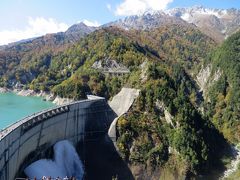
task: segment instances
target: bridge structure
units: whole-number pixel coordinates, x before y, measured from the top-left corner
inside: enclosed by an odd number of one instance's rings
[[[17,177],[19,172],[24,170],[29,164],[33,162],[40,153],[51,147],[57,142],[63,140],[69,140],[76,146],[78,142],[87,140],[102,134],[106,134],[112,122],[117,115],[108,104],[104,98],[90,98],[92,99],[75,102],[65,105],[56,107],[36,113],[23,119],[8,127],[0,132],[0,180],[13,180]]]

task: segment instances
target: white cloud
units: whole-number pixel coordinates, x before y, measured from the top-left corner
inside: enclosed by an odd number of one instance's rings
[[[36,37],[44,35],[48,33],[54,33],[64,31],[66,31],[69,26],[68,25],[64,23],[60,23],[55,20],[56,19],[50,18],[46,19],[42,17],[33,18],[29,17],[28,20],[28,24],[24,29],[6,30],[0,31],[0,45],[8,44],[9,43],[18,41],[24,39],[33,38],[31,37]]]
[[[95,21],[91,21],[85,19],[82,21],[85,25],[89,26],[98,27],[101,25],[99,22]]]
[[[121,16],[126,16],[139,14],[143,13],[148,10],[163,10],[167,8],[168,4],[169,4],[174,1],[172,0],[125,0],[120,4],[118,5],[116,9],[115,14]]]
[[[111,11],[112,11],[112,7],[111,4],[108,4],[106,5],[108,10]]]

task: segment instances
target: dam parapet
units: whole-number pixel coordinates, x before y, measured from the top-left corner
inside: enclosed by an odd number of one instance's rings
[[[42,151],[42,149],[46,149],[51,147],[57,142],[63,140],[69,140],[75,145],[81,141],[87,141],[101,134],[107,134],[109,127],[116,115],[114,111],[109,106],[104,98],[91,98],[93,99],[75,102],[36,113],[21,120],[8,127],[0,132],[0,180],[14,180],[18,172],[28,165],[24,163],[28,159],[30,163],[31,159],[28,158],[36,158],[34,157],[29,157],[29,153],[34,156],[34,152]]]

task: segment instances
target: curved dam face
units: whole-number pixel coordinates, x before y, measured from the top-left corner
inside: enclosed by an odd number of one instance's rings
[[[75,146],[80,141],[84,141],[100,134],[106,134],[112,121],[117,116],[104,99],[94,99],[92,100],[86,100],[72,103],[67,105],[61,106],[37,113],[22,120],[8,127],[0,133],[0,180],[14,180],[19,171],[23,170],[26,159],[30,161],[35,158],[34,156],[35,152],[40,152],[44,149],[50,148],[52,146],[57,142],[63,140],[70,140]]]

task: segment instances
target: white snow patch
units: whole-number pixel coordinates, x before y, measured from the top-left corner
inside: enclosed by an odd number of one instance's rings
[[[65,140],[59,142],[54,145],[54,160],[44,159],[35,162],[28,166],[24,171],[27,176],[32,179],[35,177],[38,179],[40,179],[45,176],[45,177],[60,178],[70,177],[74,177],[78,180],[84,179],[83,178],[83,176],[84,172],[82,163],[74,147],[69,141]]]
[[[211,9],[203,9],[197,13],[200,13],[198,14],[207,15],[214,15],[219,18],[221,18],[221,16],[218,12]]]
[[[227,10],[215,9],[210,9],[205,8],[201,9],[193,13],[204,15],[213,15],[220,19],[224,17],[226,14],[227,16]]]
[[[223,34],[225,34],[227,30],[225,29],[220,32]]]
[[[177,16],[175,15],[179,13],[181,14],[180,18],[190,23],[193,23],[196,19],[196,17],[202,16],[206,16],[213,15],[220,19],[227,15],[228,14],[227,10],[217,9],[212,9],[201,7],[195,7],[191,8],[177,8],[166,10],[164,12],[169,15],[172,16]]]
[[[182,19],[188,22],[190,21],[190,14],[188,13],[184,13],[181,17]]]

